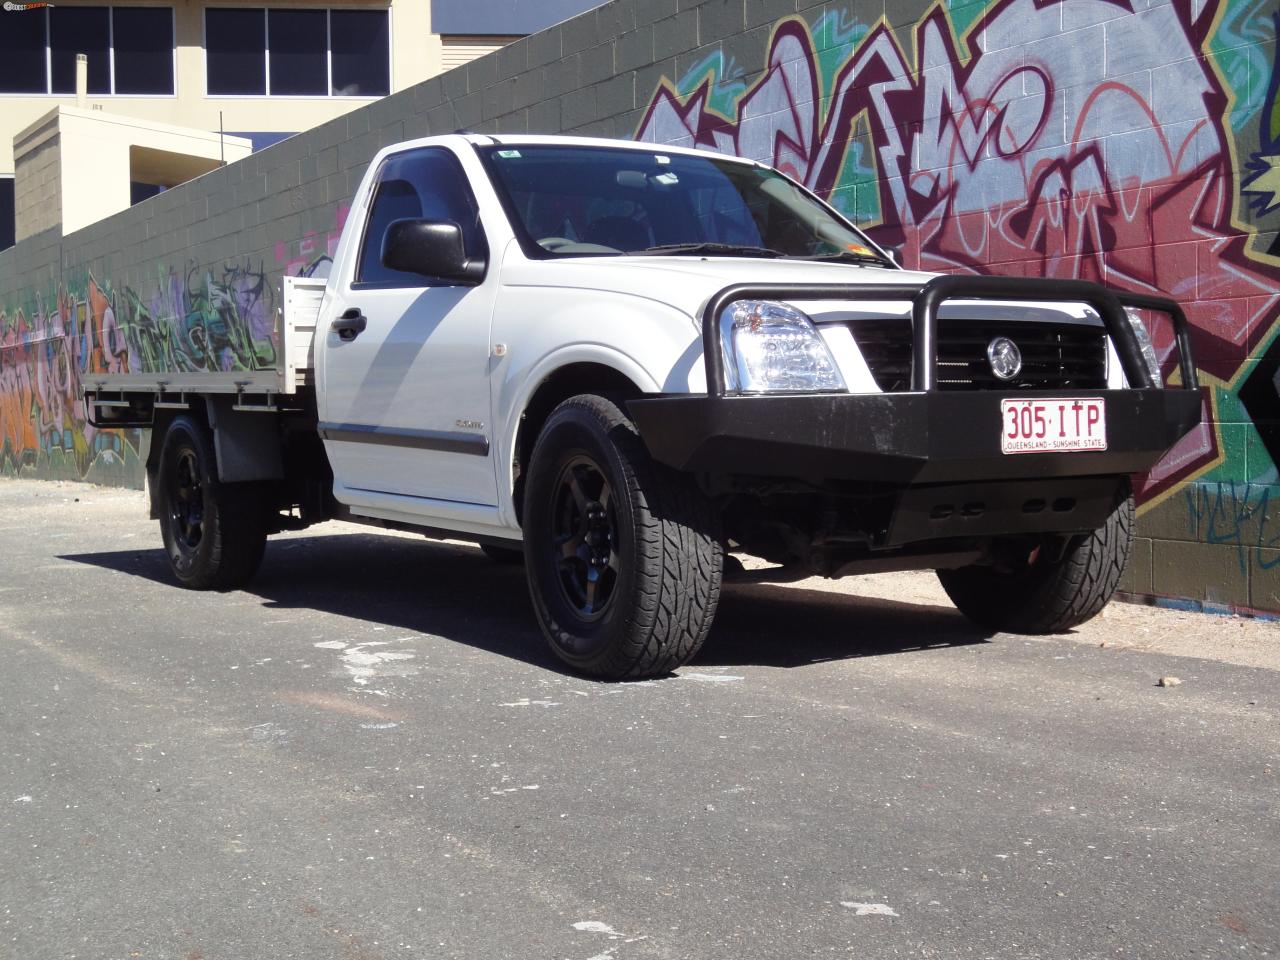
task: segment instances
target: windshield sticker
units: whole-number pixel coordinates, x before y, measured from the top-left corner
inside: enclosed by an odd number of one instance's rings
[[[665,155],[655,155],[654,159],[656,163],[663,165],[667,165],[671,163],[670,157]]]
[[[516,159],[521,157],[519,150],[508,149],[506,150],[500,150],[496,152],[498,157],[504,159]]]

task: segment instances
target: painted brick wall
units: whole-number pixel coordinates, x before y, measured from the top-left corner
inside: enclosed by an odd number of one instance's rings
[[[1213,608],[1280,610],[1280,337],[1280,103],[1277,96],[1275,0],[953,0],[830,0],[619,0],[255,155],[66,238],[44,233],[0,255],[0,458],[4,471],[137,483],[137,437],[84,425],[76,398],[81,377],[94,371],[164,365],[226,370],[272,364],[270,329],[279,275],[306,270],[332,250],[364,164],[385,143],[464,127],[480,131],[581,133],[696,144],[764,159],[790,171],[924,269],[1092,279],[1131,290],[1161,289],[1187,303],[1203,382],[1206,422],[1140,484],[1140,538],[1127,589]],[[1171,371],[1168,332],[1157,340]]]

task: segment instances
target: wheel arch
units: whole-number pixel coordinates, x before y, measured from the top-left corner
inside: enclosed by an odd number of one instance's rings
[[[621,405],[626,401],[642,395],[646,392],[637,381],[635,371],[627,373],[615,366],[597,359],[585,360],[571,360],[553,368],[539,379],[520,408],[510,449],[510,456],[506,459],[514,515],[518,522],[522,520],[524,474],[535,444],[545,422],[557,405],[570,397],[581,394],[596,394],[608,397]]]
[[[224,483],[283,479],[284,473],[281,446],[279,418],[276,414],[237,411],[232,395],[207,395],[189,404],[186,410],[166,409],[155,411],[145,465],[146,479],[150,492],[150,508],[152,519],[158,519],[155,486],[159,476],[161,458],[167,434],[174,420],[182,416],[190,418],[209,433],[214,451],[214,466],[219,481]]]

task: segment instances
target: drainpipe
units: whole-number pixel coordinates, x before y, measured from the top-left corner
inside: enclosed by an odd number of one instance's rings
[[[87,108],[87,56],[80,52],[76,56],[75,90],[76,96],[76,106],[81,109]]]

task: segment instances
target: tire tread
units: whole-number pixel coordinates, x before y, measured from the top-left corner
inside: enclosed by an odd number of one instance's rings
[[[999,630],[1030,634],[1062,633],[1093,618],[1103,609],[1118,589],[1131,556],[1135,522],[1133,497],[1125,496],[1100,528],[1071,540],[1061,560],[1018,573],[1001,573],[985,566],[937,571],[940,582],[959,610],[976,623]]]
[[[223,483],[217,478],[214,445],[206,427],[189,417],[181,416],[172,421],[165,435],[161,461],[160,494],[162,499],[168,496],[165,472],[172,467],[173,448],[188,441],[196,452],[202,473],[201,483],[207,492],[204,535],[211,539],[208,553],[198,559],[191,570],[185,574],[173,566],[173,571],[180,584],[188,589],[225,591],[241,587],[253,577],[261,563],[265,549],[267,522],[264,491],[259,483]],[[161,505],[161,528],[168,552],[167,508]]]
[[[624,483],[634,495],[636,554],[640,565],[628,630],[598,658],[587,664],[573,664],[586,672],[611,679],[640,679],[668,674],[695,656],[710,630],[720,593],[723,554],[716,533],[716,518],[712,505],[688,477],[652,460],[633,424],[616,403],[602,396],[583,394],[564,400],[548,420],[545,437],[560,418],[589,417],[617,449]],[[558,646],[552,632],[562,629],[546,616],[536,596],[535,607],[553,648]]]

